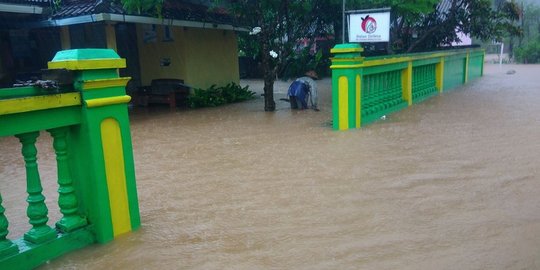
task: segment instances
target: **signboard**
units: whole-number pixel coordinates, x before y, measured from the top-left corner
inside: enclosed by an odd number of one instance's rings
[[[356,12],[349,14],[349,42],[389,42],[390,20],[390,12],[388,9],[383,12],[354,11]]]

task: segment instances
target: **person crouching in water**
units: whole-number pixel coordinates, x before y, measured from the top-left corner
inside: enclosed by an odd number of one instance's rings
[[[319,78],[315,71],[309,71],[305,73],[305,76],[298,78],[291,84],[288,90],[288,95],[291,107],[291,109],[308,109],[308,100],[312,108],[317,111],[319,110],[317,107],[318,104],[317,85],[315,81]]]

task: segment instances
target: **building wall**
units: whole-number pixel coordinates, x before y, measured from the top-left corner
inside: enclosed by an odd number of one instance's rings
[[[6,62],[7,55],[9,52],[7,47],[8,45],[6,40],[2,38],[0,40],[0,88],[9,87],[11,83],[11,79],[8,72],[4,71],[6,70],[5,65],[8,65],[4,62]],[[2,37],[4,33],[0,32],[0,37]]]
[[[69,25],[70,45],[70,49],[91,48],[107,48],[107,43],[104,24],[100,23],[88,23],[84,24]]]
[[[0,53],[0,80],[3,78],[4,72],[2,56]]]
[[[139,55],[139,59],[141,75],[141,83],[144,85],[150,85],[151,80],[157,78],[172,78],[183,79],[187,83],[186,73],[185,56],[184,33],[180,28],[176,27],[172,28],[172,36],[174,40],[169,42],[163,41],[164,33],[164,27],[160,26],[144,25],[137,24],[137,38]],[[170,63],[168,66],[162,65],[161,61],[168,59]]]
[[[130,77],[132,78],[126,87],[128,92],[134,91],[137,87],[141,86],[140,65],[139,59],[137,33],[136,28],[136,24],[126,23],[119,23],[115,25],[115,40],[117,52],[121,58],[126,59],[126,68],[120,70],[120,75],[124,77]],[[111,42],[107,42],[110,44]]]
[[[192,83],[194,85],[201,88],[207,88],[213,84],[222,85],[232,82],[239,83],[238,49],[236,33],[232,31],[217,30],[209,29],[197,29],[191,28],[185,31],[187,56],[186,59],[186,64],[189,68],[186,75]]]
[[[239,82],[237,39],[235,32],[222,30],[176,27],[169,27],[170,35],[166,35],[166,26],[137,25],[137,30],[140,66],[141,66],[141,80],[143,85],[149,85],[152,79],[159,78],[174,78],[183,79],[185,83],[197,88],[207,88],[213,84],[222,85],[232,82]],[[168,66],[162,63],[169,62]]]
[[[0,30],[0,87],[10,87],[18,80],[25,81],[38,79],[41,75],[41,69],[47,68],[47,62],[51,60],[60,47],[59,37],[57,29],[53,28],[38,28],[36,29],[5,29]]]

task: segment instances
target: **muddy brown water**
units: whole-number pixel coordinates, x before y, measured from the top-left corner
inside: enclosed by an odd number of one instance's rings
[[[262,99],[215,108],[169,112],[166,108],[131,111],[135,163],[143,228],[108,244],[90,246],[45,264],[42,269],[540,269],[540,66],[503,66],[487,65],[483,78],[392,115],[381,121],[358,130],[339,132],[331,130],[330,79],[319,81],[322,102],[321,111],[289,111],[287,103],[277,100],[285,96],[288,83],[276,82],[277,112],[264,113]],[[20,237],[29,227],[26,216],[24,169],[16,138],[1,138],[0,185],[10,225],[10,239]],[[38,144],[40,169],[52,223],[59,215],[56,205],[55,163],[48,135],[43,133]],[[260,92],[262,87],[259,81],[242,81]],[[517,71],[512,76],[505,73],[510,69]]]

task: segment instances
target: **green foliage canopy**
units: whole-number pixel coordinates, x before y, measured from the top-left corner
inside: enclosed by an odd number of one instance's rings
[[[127,11],[133,12],[139,14],[147,13],[157,15],[155,16],[160,16],[162,12],[162,8],[165,0],[119,0],[123,6]]]
[[[370,1],[348,0],[346,9],[350,10],[388,7],[392,8],[391,19],[391,41],[387,49],[389,53],[431,50],[460,41],[457,31],[482,39],[499,39],[507,33],[519,34],[519,28],[515,27],[514,22],[519,16],[519,10],[514,0],[502,2],[493,8],[491,0],[446,0],[446,9],[437,8],[441,0],[374,0]],[[273,83],[277,75],[294,61],[298,40],[331,34],[337,37],[341,37],[342,21],[342,0],[321,0],[317,1],[301,0],[294,1],[280,0],[229,0],[232,13],[248,27],[261,27],[261,33],[253,36],[251,42],[241,41],[241,45],[248,45],[242,48],[257,53],[260,57],[265,80],[265,110],[273,110]],[[278,57],[274,59],[268,54],[271,50],[276,52]]]
[[[518,62],[523,63],[540,63],[540,6],[530,3],[522,6],[522,19],[521,23],[523,28],[523,37],[519,41],[519,47],[515,51],[515,58]]]
[[[265,110],[272,111],[276,108],[273,98],[273,84],[277,74],[282,74],[295,58],[298,53],[298,40],[305,39],[313,41],[314,37],[332,34],[336,37],[341,37],[342,19],[342,0],[213,0],[214,5],[228,7],[231,13],[237,20],[250,29],[257,27],[261,31],[256,31],[246,39],[240,41],[240,46],[258,55],[264,75]],[[444,0],[447,6],[446,10],[436,9],[441,0],[374,0],[370,1],[356,0],[348,0],[346,10],[388,7],[392,8],[390,41],[387,52],[408,52],[430,50],[459,41],[458,31],[484,40],[491,39],[499,39],[508,32],[513,35],[520,34],[519,28],[514,26],[514,22],[519,16],[519,9],[514,0],[498,2],[494,10],[492,0]],[[133,11],[160,14],[165,0],[120,0],[127,9]]]
[[[320,24],[315,23],[317,16],[310,16],[315,9],[318,1],[299,0],[295,1],[283,0],[264,0],[260,1],[248,0],[232,0],[228,2],[230,9],[239,21],[251,28],[259,30],[251,32],[255,46],[260,58],[264,75],[264,84],[265,111],[275,111],[275,104],[273,96],[273,85],[277,74],[283,71],[292,55],[293,55],[299,39],[310,36],[312,32],[317,32],[317,28]],[[219,4],[224,4],[223,1],[215,1]]]
[[[391,50],[409,52],[431,50],[460,41],[457,33],[461,32],[483,40],[500,39],[507,34],[514,35],[520,35],[520,29],[514,24],[519,18],[519,9],[517,4],[514,0],[501,2],[494,7],[491,0],[450,0],[446,1],[430,0],[409,1],[405,0],[377,0],[370,1],[369,8],[388,6],[392,8],[391,25]],[[443,1],[445,8],[437,7]]]

